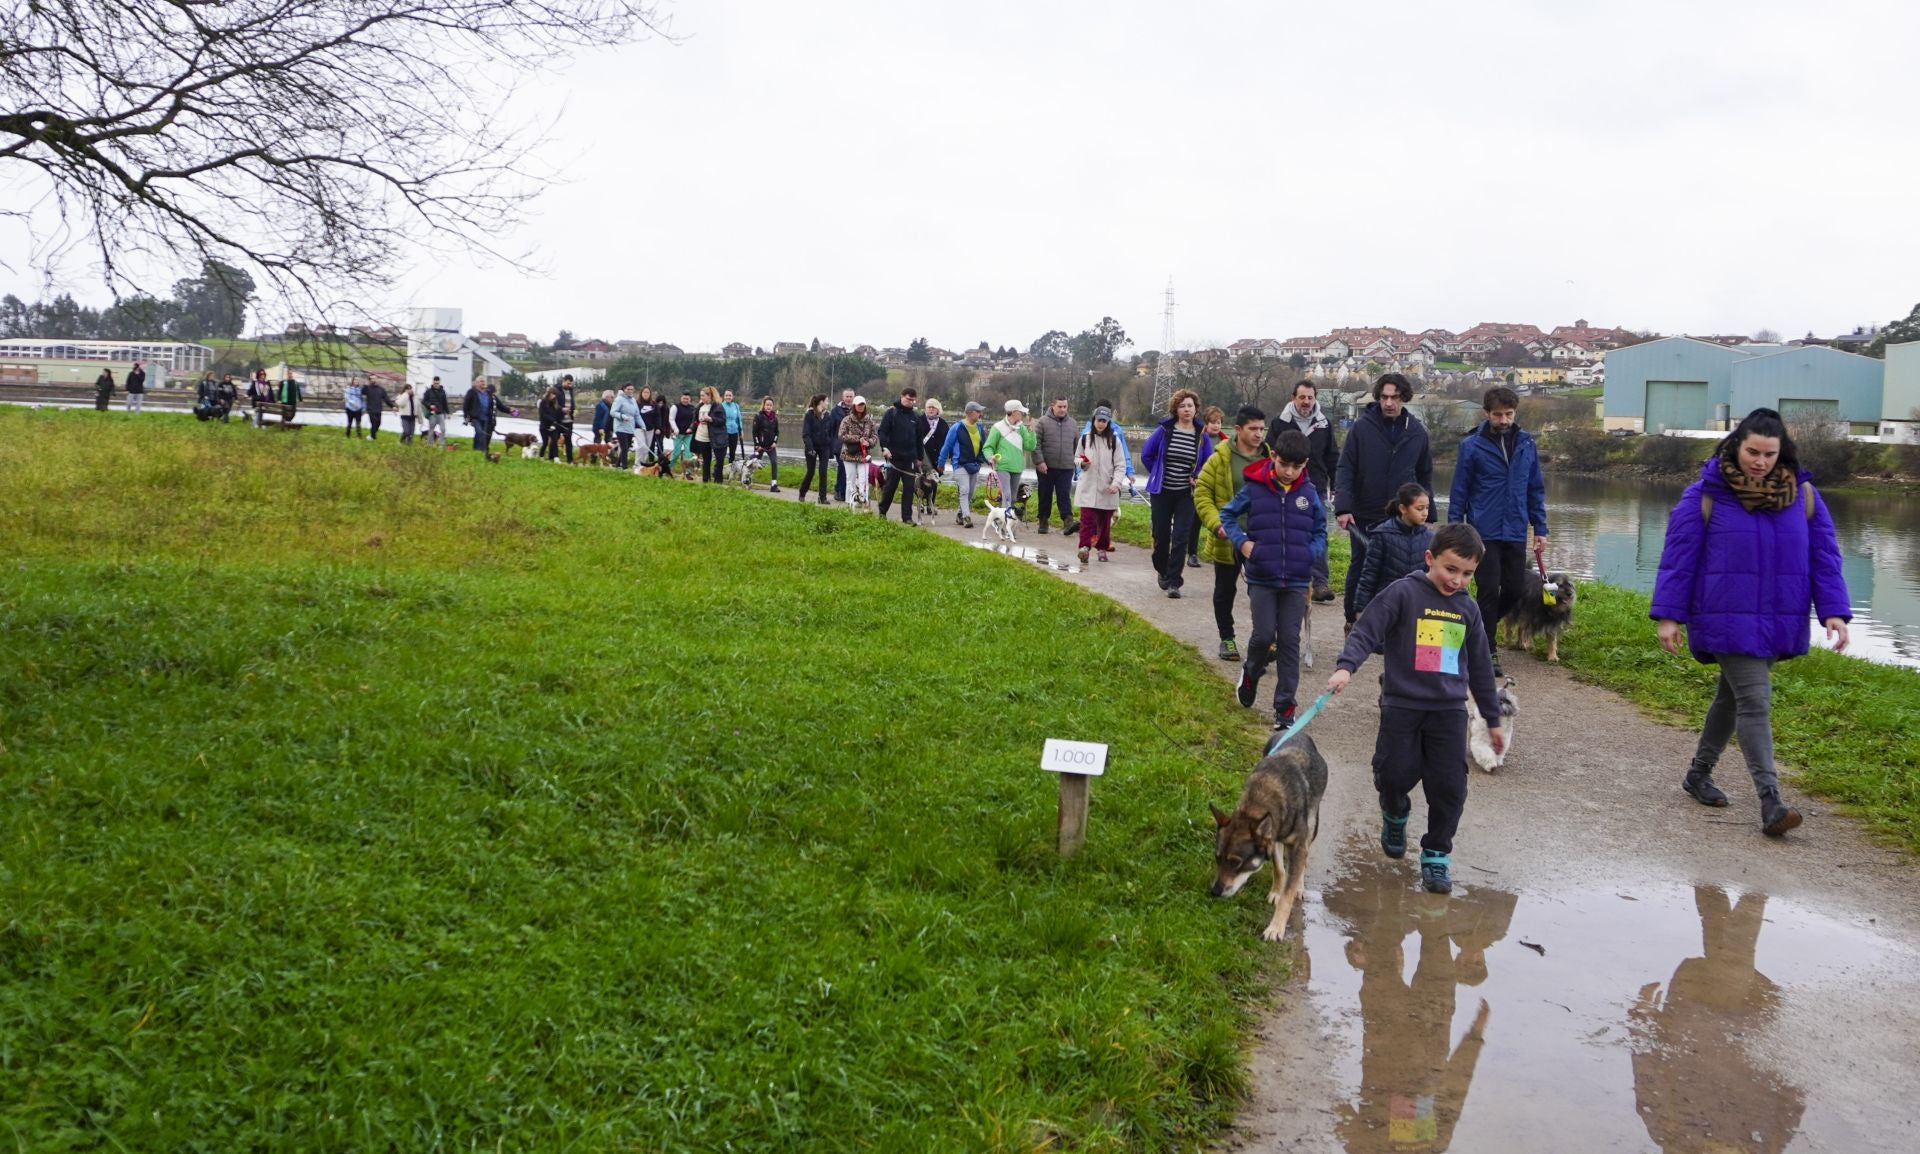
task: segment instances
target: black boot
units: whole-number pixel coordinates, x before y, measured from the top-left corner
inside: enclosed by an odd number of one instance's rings
[[[1762,832],[1771,837],[1779,837],[1802,824],[1802,815],[1796,810],[1784,804],[1776,790],[1765,790],[1760,793]]]
[[[1726,795],[1712,782],[1711,769],[1690,768],[1683,781],[1682,790],[1703,805],[1716,808],[1724,808],[1729,804]]]

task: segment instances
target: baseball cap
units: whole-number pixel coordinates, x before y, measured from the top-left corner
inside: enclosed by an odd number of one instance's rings
[[[854,405],[864,405],[869,403],[864,396],[856,395],[852,403]]]
[[[1026,407],[1019,399],[1013,399],[1006,402],[1004,408],[1006,413],[1010,414],[1017,411],[1023,413],[1029,412]]]
[[[984,407],[977,402],[970,401],[965,404],[964,409],[965,412],[984,412]]]

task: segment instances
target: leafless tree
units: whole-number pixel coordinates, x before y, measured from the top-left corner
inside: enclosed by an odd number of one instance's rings
[[[507,110],[517,82],[585,47],[617,45],[665,32],[655,4],[642,0],[240,0],[218,3],[195,0],[0,0],[0,205],[32,237],[32,266],[48,277],[76,249],[96,254],[101,278],[116,295],[161,269],[198,268],[206,258],[256,272],[288,298],[325,313],[322,291],[360,291],[390,283],[409,254],[455,248],[517,262],[494,241],[517,225],[537,186],[531,164],[538,133]]]

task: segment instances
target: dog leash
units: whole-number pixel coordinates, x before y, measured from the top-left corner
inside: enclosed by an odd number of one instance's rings
[[[1270,740],[1265,749],[1265,754],[1270,755],[1288,741],[1301,732],[1334,695],[1330,689],[1321,693],[1304,712],[1298,714],[1292,724],[1276,738]]]

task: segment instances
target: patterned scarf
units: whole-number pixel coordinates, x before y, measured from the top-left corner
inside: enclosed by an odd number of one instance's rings
[[[1749,477],[1734,463],[1723,457],[1718,461],[1720,476],[1748,512],[1787,510],[1794,505],[1799,495],[1798,480],[1794,473],[1784,466],[1777,466],[1764,477],[1757,480]]]

